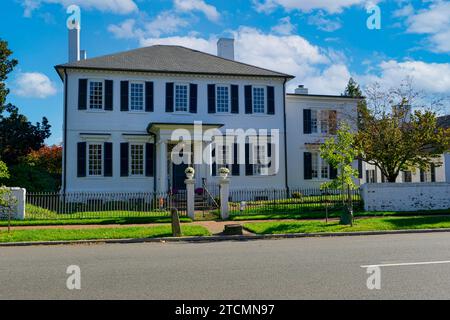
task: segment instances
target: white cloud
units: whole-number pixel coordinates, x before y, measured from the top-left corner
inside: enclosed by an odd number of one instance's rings
[[[291,34],[295,31],[296,27],[293,23],[292,25],[291,18],[288,16],[279,20],[279,24],[273,27],[272,26],[272,31],[278,34],[283,35],[287,35]]]
[[[189,25],[188,21],[180,17],[169,11],[166,11],[161,13],[152,21],[146,24],[145,28],[148,35],[158,37],[164,34],[169,34],[173,33],[177,31],[181,28]]]
[[[25,72],[18,75],[15,82],[15,86],[13,87],[13,91],[16,95],[24,97],[41,98],[45,98],[52,95],[56,94],[56,90],[55,86],[48,77],[44,74],[36,72]]]
[[[114,25],[112,24],[107,27],[108,31],[112,33],[116,38],[123,39],[130,39],[138,37],[141,35],[142,30],[137,29],[135,28],[136,22],[134,19],[127,19],[120,24],[118,25]]]
[[[356,5],[365,5],[367,1],[365,0],[253,0],[254,8],[259,12],[270,12],[274,10],[278,5],[289,11],[292,10],[298,10],[306,12],[309,12],[313,10],[320,9],[328,12],[329,13],[338,13],[342,12],[345,8],[350,7]]]
[[[123,39],[129,39],[136,38],[138,39],[148,37],[159,37],[163,35],[168,35],[177,32],[182,28],[188,26],[189,22],[185,19],[169,11],[162,12],[151,21],[128,19],[117,25],[112,24],[108,26],[108,31],[112,33],[116,38]]]
[[[450,92],[450,63],[426,63],[422,61],[406,61],[400,62],[393,60],[388,60],[386,61],[382,61],[378,66],[378,75],[371,75],[369,74],[361,77],[361,81],[364,83],[370,83],[376,81],[380,82],[386,87],[397,87],[404,79],[408,77],[412,78],[415,89],[422,90],[430,94],[445,94]]]
[[[407,30],[408,33],[421,34],[429,34],[428,41],[430,45],[430,50],[441,53],[444,52],[450,53],[450,2],[435,1],[431,3],[427,9],[420,10],[415,14],[410,15],[406,18]]]
[[[176,9],[183,12],[189,12],[198,11],[203,13],[209,20],[213,21],[217,21],[220,19],[220,15],[216,8],[216,7],[213,6],[208,4],[203,0],[174,0],[174,4]]]
[[[394,17],[407,17],[413,14],[414,14],[414,7],[410,4],[409,4],[399,9],[394,11],[393,14]]]
[[[111,12],[117,14],[128,14],[139,10],[134,0],[22,0],[22,5],[24,8],[24,16],[29,17],[31,16],[33,11],[37,9],[43,4],[59,4],[65,7],[67,7],[73,4],[81,7],[79,8],[91,10],[92,9],[98,10],[104,12]]]
[[[332,20],[329,18],[327,18],[323,11],[319,11],[317,14],[313,14],[309,15],[308,20],[308,24],[313,25],[314,25],[320,30],[328,32],[332,32],[337,30],[341,28],[342,26],[340,21],[336,19],[337,20]]]

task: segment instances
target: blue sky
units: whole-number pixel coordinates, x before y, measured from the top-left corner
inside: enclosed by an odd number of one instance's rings
[[[81,46],[88,51],[88,58],[154,44],[178,44],[216,54],[216,40],[222,36],[235,37],[237,60],[292,74],[298,77],[289,84],[290,91],[298,84],[304,84],[314,94],[340,94],[351,75],[364,86],[377,81],[389,87],[399,84],[406,76],[412,77],[415,87],[429,95],[450,96],[450,1],[432,1],[378,0],[369,2],[360,0],[113,0],[3,0],[0,15],[0,37],[7,40],[20,64],[7,81],[11,91],[9,101],[17,105],[34,123],[46,115],[53,127],[49,144],[62,142],[62,84],[53,67],[67,60],[66,6],[77,3],[81,8]],[[373,11],[367,13],[376,4],[381,12],[381,28],[370,30],[366,23]]]

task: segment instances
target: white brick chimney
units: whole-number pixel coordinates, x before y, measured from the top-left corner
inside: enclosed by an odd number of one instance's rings
[[[217,43],[217,54],[218,56],[226,59],[233,60],[235,59],[234,50],[234,39],[226,38],[220,38]]]
[[[303,94],[307,95],[309,91],[308,92],[308,88],[305,88],[304,85],[299,85],[298,88],[295,89],[295,94]]]
[[[68,35],[69,39],[68,44],[68,57],[69,62],[75,62],[80,60],[80,25],[78,22],[73,28],[68,30]]]

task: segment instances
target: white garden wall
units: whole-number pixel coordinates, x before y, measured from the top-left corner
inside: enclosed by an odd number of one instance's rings
[[[11,218],[16,219],[23,220],[25,217],[25,209],[26,193],[26,189],[22,188],[14,187],[10,188],[6,188],[11,191],[13,198],[15,201],[15,208],[13,208],[13,212]]]
[[[383,183],[381,184],[364,184],[362,187],[362,194],[364,202],[364,207],[366,211],[410,211],[429,210],[450,209],[450,183],[405,183],[401,184],[395,183]]]

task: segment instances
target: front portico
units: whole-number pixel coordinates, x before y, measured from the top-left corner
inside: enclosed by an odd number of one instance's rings
[[[213,140],[211,135],[205,135],[205,131],[213,129],[219,130],[223,125],[219,124],[174,123],[150,123],[147,129],[148,133],[154,136],[156,147],[156,154],[155,158],[156,164],[156,192],[166,192],[170,190],[181,190],[185,189],[184,181],[186,177],[184,171],[188,166],[192,166],[195,170],[195,183],[196,187],[201,187],[203,179],[207,180],[212,176],[211,167],[211,158],[205,163],[203,153],[207,150],[211,150],[211,145]],[[207,153],[211,157],[211,152]]]

